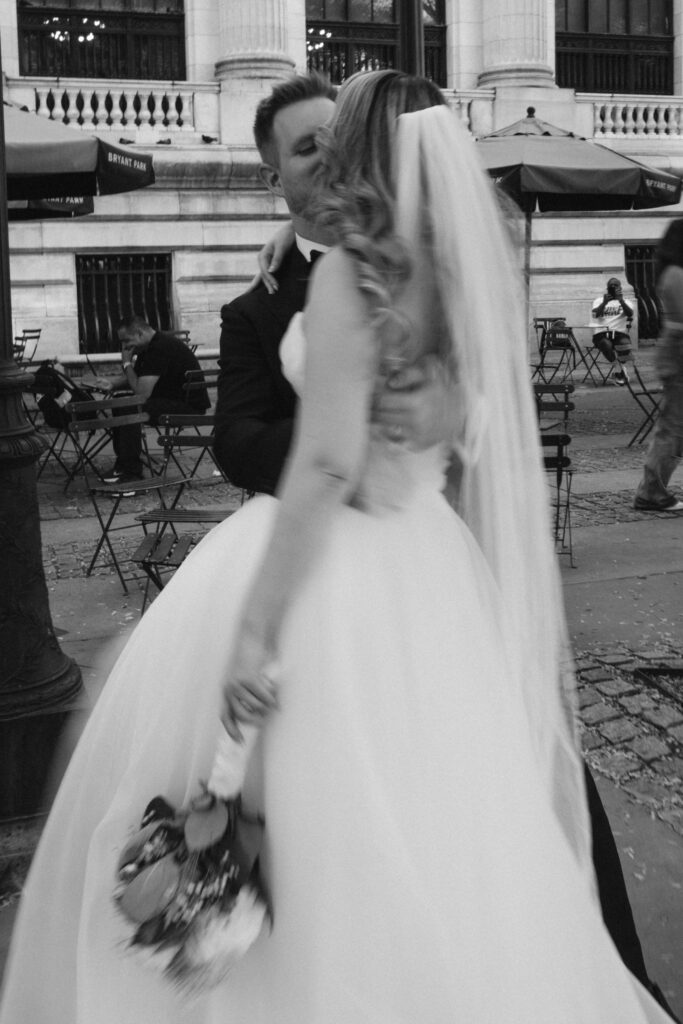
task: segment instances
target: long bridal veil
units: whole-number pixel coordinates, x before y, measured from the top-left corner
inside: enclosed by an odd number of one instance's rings
[[[583,771],[576,743],[572,669],[569,653],[558,569],[551,539],[548,500],[529,374],[522,282],[512,246],[490,182],[479,163],[475,145],[456,115],[443,105],[400,116],[397,155],[397,230],[414,251],[423,252],[433,265],[450,338],[450,356],[457,377],[465,384],[470,423],[459,510],[481,546],[501,592],[509,647],[510,685],[518,686],[525,700],[532,742],[559,818],[591,885],[590,833],[584,793]]]

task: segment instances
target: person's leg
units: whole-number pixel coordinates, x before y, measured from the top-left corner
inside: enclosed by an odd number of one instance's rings
[[[614,350],[617,361],[622,364],[627,363],[631,357],[631,340],[628,334],[617,332],[614,339]]]
[[[114,472],[125,476],[142,477],[143,473],[143,467],[141,458],[142,444],[141,428],[139,424],[130,424],[112,430],[112,442],[116,458],[115,459]]]
[[[607,331],[593,335],[593,344],[610,363],[614,363],[615,357],[614,347],[611,339]]]
[[[613,343],[616,362],[616,368],[612,375],[612,379],[619,384],[625,384],[628,378],[626,364],[631,359],[631,343],[629,335],[622,333],[615,333]]]
[[[678,399],[683,399],[683,388],[679,387],[673,388],[666,388],[661,402],[660,409],[653,431],[653,437],[645,461],[642,478],[637,490],[634,504],[637,509],[641,505],[660,507],[676,502],[676,496],[668,486],[672,475],[679,463],[683,452],[683,425],[679,422],[682,414],[680,410],[676,411],[675,404]]]

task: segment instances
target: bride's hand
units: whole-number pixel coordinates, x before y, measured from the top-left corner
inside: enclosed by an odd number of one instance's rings
[[[269,712],[277,708],[277,685],[271,675],[274,652],[259,632],[243,626],[240,631],[233,658],[228,674],[228,681],[224,687],[224,706],[221,718],[228,734],[238,742],[243,739],[239,724],[260,725]]]
[[[262,280],[269,294],[276,292],[279,287],[277,279],[274,275],[280,267],[285,256],[294,243],[295,237],[294,229],[289,221],[274,234],[260,251],[257,257],[259,271],[250,284],[250,288],[254,287]]]

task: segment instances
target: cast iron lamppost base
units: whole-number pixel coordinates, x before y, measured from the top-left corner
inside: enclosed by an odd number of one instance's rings
[[[52,623],[43,566],[35,464],[44,445],[27,419],[22,404],[22,390],[33,378],[14,363],[12,345],[6,176],[3,108],[0,102],[0,818],[30,815],[40,811],[49,769],[70,704],[82,688],[80,668],[59,647]]]

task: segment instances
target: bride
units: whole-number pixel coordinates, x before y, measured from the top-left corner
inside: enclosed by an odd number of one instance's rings
[[[207,536],[143,618],[112,673],[70,764],[37,851],[15,931],[0,1019],[3,1024],[552,1024],[665,1024],[668,1018],[623,966],[602,924],[593,884],[581,766],[575,743],[570,669],[529,385],[518,279],[491,192],[466,133],[429,84],[395,71],[357,75],[342,87],[333,121],[320,140],[327,175],[326,207],[339,244],[316,266],[308,304],[283,341],[282,362],[302,397],[295,446],[278,499],[259,496]],[[263,725],[246,784],[267,819],[264,870],[274,907],[274,923],[218,989],[190,1005],[126,954],[111,893],[121,843],[152,795],[160,792],[179,806],[209,774],[222,718],[233,737],[252,723]],[[463,410],[458,436],[422,453],[377,435],[367,420],[374,394],[388,375],[428,354],[436,356]],[[442,496],[446,460],[453,447],[463,467],[457,515]]]

